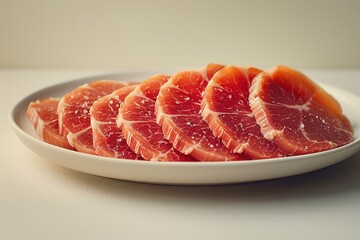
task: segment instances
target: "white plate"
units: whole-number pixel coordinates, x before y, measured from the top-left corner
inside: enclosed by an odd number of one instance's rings
[[[354,141],[348,145],[324,152],[300,156],[262,160],[234,162],[158,162],[136,161],[121,159],[115,159],[91,155],[59,148],[46,143],[38,139],[32,126],[26,116],[27,107],[30,101],[48,97],[60,97],[79,85],[100,79],[115,79],[126,81],[143,80],[155,73],[152,72],[134,72],[91,77],[59,84],[34,92],[17,103],[10,114],[10,119],[13,129],[20,140],[30,149],[41,156],[62,166],[79,171],[100,176],[133,181],[167,184],[222,184],[272,179],[300,174],[326,167],[346,159],[360,150],[360,142],[359,138],[360,132],[360,98],[353,94],[333,86],[319,83],[338,99],[342,106],[345,113],[351,121],[355,131]]]

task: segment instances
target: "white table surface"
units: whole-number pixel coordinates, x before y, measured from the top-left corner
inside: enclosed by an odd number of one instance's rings
[[[98,177],[74,171],[57,165],[31,152],[17,139],[9,124],[8,115],[13,105],[22,97],[46,86],[72,79],[107,72],[103,69],[29,69],[0,69],[0,109],[4,113],[0,115],[1,138],[0,177],[0,240],[17,239],[150,239],[337,239],[360,239],[360,152],[348,159],[336,165],[315,172],[287,178],[261,182],[221,186],[167,186],[136,183]],[[360,96],[360,69],[310,69],[305,71],[310,77],[341,87]]]

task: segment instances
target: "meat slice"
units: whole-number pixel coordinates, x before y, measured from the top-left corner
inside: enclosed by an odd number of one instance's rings
[[[69,141],[70,145],[80,152],[95,154],[95,150],[93,144],[92,131],[90,121],[90,109],[94,101],[128,84],[112,80],[100,80],[79,87],[64,96],[60,101],[58,106],[59,126],[60,133]]]
[[[156,75],[146,80],[141,84],[125,98],[123,103],[120,108],[117,120],[117,126],[122,128],[123,133],[127,143],[133,151],[142,156],[145,160],[154,161],[195,161],[192,157],[181,153],[174,148],[170,142],[166,140],[160,126],[156,123],[155,108],[155,101],[161,86],[168,81],[169,76],[163,75]]]
[[[332,96],[302,73],[285,66],[278,66],[269,71],[256,76],[250,88],[250,95],[249,99],[251,108],[265,138],[271,141],[284,153],[288,155],[297,155],[322,151],[334,148],[349,143],[353,137],[353,129],[348,119],[344,116],[340,105]]]
[[[53,98],[49,98],[35,101],[30,103],[27,110],[27,115],[30,121],[34,127],[38,136],[46,142],[53,145],[72,150],[75,150],[69,143],[66,138],[59,134],[59,127],[57,110],[59,99]]]
[[[232,66],[228,66],[219,71],[209,82],[205,90],[204,96],[202,100],[202,115],[205,122],[207,122],[214,135],[222,140],[226,147],[232,151],[238,153],[244,153],[254,159],[258,159],[278,157],[282,156],[278,149],[271,142],[264,138],[256,121],[251,109],[248,101],[250,85],[254,77],[262,71],[255,68],[243,68]]]
[[[123,102],[126,96],[135,89],[137,85],[132,85],[130,86],[126,86],[114,91],[114,92],[99,99],[95,101],[90,109],[91,123],[93,138],[93,144],[97,155],[116,158],[129,159],[142,159],[141,156],[132,151],[127,144],[122,133],[122,129],[117,127],[116,119],[119,111],[120,106]]]
[[[230,152],[222,143],[221,140],[215,137],[206,122],[202,120],[201,112],[201,105],[202,97],[205,88],[213,74],[225,66],[214,64],[209,64],[207,68],[199,71],[184,71],[176,74],[166,83],[162,86],[156,102],[157,122],[161,126],[166,138],[171,142],[176,149],[185,154],[190,154],[199,161],[219,161],[242,160],[246,159],[243,155]]]

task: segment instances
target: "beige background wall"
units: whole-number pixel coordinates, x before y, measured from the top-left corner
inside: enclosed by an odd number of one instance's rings
[[[166,1],[156,0],[142,1],[84,0],[0,0],[0,67],[27,66],[86,66],[157,67],[180,66],[199,66],[211,62],[244,65],[253,65],[261,67],[275,65],[280,63],[298,67],[360,67],[360,1],[353,0],[337,1],[307,0],[303,1],[281,0],[211,0],[207,1],[185,0]]]

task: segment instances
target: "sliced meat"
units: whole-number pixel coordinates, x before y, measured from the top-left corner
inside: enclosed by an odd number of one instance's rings
[[[146,80],[141,84],[125,98],[123,103],[120,108],[117,120],[117,126],[122,128],[123,133],[127,143],[133,151],[142,156],[145,160],[154,161],[195,161],[192,157],[181,153],[174,148],[170,142],[166,140],[160,126],[156,123],[155,108],[155,101],[161,86],[168,81],[169,76],[163,75],[156,75]]]
[[[222,140],[226,147],[232,151],[238,153],[244,153],[254,159],[281,157],[282,155],[277,148],[271,142],[264,138],[256,121],[251,109],[248,101],[249,93],[249,88],[254,77],[262,71],[255,68],[241,68],[233,66],[228,66],[219,71],[209,82],[206,88],[202,103],[202,115],[205,122],[207,122],[214,135]]]
[[[126,96],[136,88],[136,84],[131,86],[126,86],[114,91],[114,92],[99,99],[95,101],[90,109],[91,123],[93,138],[93,144],[97,155],[116,158],[127,159],[142,159],[142,157],[131,150],[123,136],[121,128],[117,128],[116,120],[119,110],[120,106],[123,102]]]
[[[86,84],[75,89],[71,92],[67,94],[60,100],[58,108],[59,122],[59,129],[61,134],[69,141],[70,145],[74,147],[80,152],[95,154],[95,150],[93,144],[92,131],[90,121],[90,109],[94,101],[128,84],[110,80],[101,80]]]
[[[185,154],[190,154],[199,161],[219,161],[242,160],[246,159],[243,155],[230,152],[222,143],[221,140],[215,137],[206,122],[202,120],[201,112],[201,105],[202,97],[205,88],[214,73],[225,66],[214,64],[209,64],[206,69],[198,71],[184,71],[176,74],[166,83],[162,86],[156,102],[157,122],[161,126],[166,138],[171,142],[176,149]]]
[[[349,121],[343,114],[339,103],[328,93],[318,85],[300,72],[285,66],[278,66],[265,73],[262,73],[255,77],[250,90],[250,95],[249,99],[251,108],[265,138],[271,141],[284,153],[288,155],[297,155],[322,151],[334,148],[351,142],[353,137],[353,130]]]
[[[27,110],[27,115],[35,129],[37,135],[46,142],[53,145],[72,150],[75,150],[69,143],[66,138],[62,136],[59,132],[59,127],[57,110],[59,99],[53,98],[44,99],[35,101],[30,103]]]

